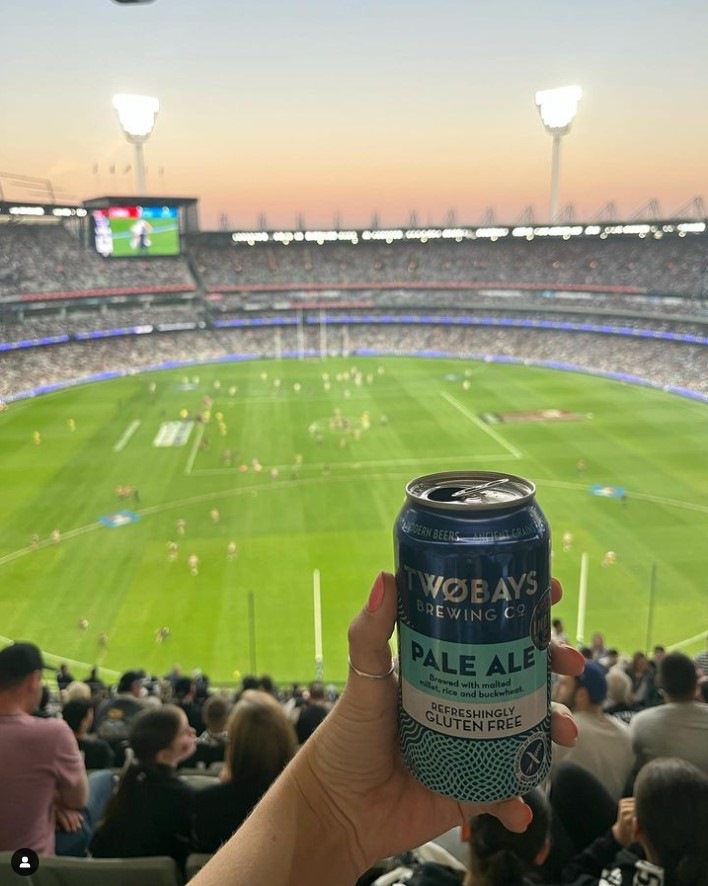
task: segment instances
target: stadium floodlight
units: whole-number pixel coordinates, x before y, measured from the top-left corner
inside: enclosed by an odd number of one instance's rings
[[[143,153],[143,145],[152,132],[159,109],[159,101],[156,97],[128,94],[118,94],[113,97],[113,106],[117,113],[121,127],[127,140],[134,145],[134,160],[136,189],[138,194],[145,194],[146,189],[145,180],[145,171]]]
[[[583,94],[580,86],[568,86],[553,89],[538,91],[535,96],[535,102],[544,126],[553,138],[553,146],[551,180],[550,220],[553,224],[558,220],[561,138],[568,132],[577,113],[578,103]]]

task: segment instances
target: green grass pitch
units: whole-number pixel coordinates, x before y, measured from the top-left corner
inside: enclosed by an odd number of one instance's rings
[[[153,229],[149,236],[151,243],[150,247],[143,251],[131,247],[132,234],[131,229],[136,222],[135,218],[111,218],[110,223],[113,239],[113,257],[171,256],[180,255],[180,245],[177,219],[148,219]]]
[[[139,666],[164,674],[176,661],[186,670],[199,666],[216,681],[229,682],[250,671],[268,672],[281,681],[314,676],[313,569],[321,570],[324,679],[340,682],[346,677],[346,630],[380,569],[392,569],[392,528],[407,480],[429,471],[470,468],[511,471],[533,479],[557,542],[566,530],[575,536],[570,553],[555,545],[554,571],[566,588],[557,612],[575,635],[581,552],[590,555],[586,635],[602,629],[608,642],[629,653],[646,645],[650,568],[657,565],[656,605],[651,642],[678,643],[706,631],[708,484],[705,459],[708,422],[707,406],[654,390],[547,369],[466,361],[395,358],[342,359],[209,364],[81,386],[13,404],[0,417],[0,632],[2,640],[27,638],[71,665],[78,677],[94,662],[112,672]],[[214,398],[208,425],[195,424],[185,446],[153,446],[162,424],[202,410],[205,395]],[[583,420],[486,424],[481,414],[551,409],[572,411]],[[588,485],[596,483],[624,485],[629,503],[589,495]],[[138,513],[140,521],[110,529],[96,521],[125,507]],[[117,501],[118,485],[136,485],[141,500]],[[154,640],[157,627],[168,625],[172,634],[163,644]],[[199,575],[192,576],[186,559],[193,553],[200,558]],[[600,565],[608,549],[618,554],[614,567]],[[167,558],[170,540],[179,544],[177,560]],[[694,653],[706,644],[699,639],[684,648]],[[237,557],[228,560],[227,544],[237,543]],[[177,535],[176,520],[186,520],[185,535]],[[59,544],[49,539],[55,527],[63,533]],[[575,470],[580,458],[588,463],[584,475]],[[249,600],[253,602],[254,630],[250,631]]]

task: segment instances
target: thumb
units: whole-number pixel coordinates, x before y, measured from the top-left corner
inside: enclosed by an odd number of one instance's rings
[[[370,679],[375,676],[383,677],[391,671],[392,657],[389,642],[395,628],[397,591],[394,576],[382,571],[375,580],[367,603],[350,625],[348,636],[351,667],[347,687],[378,696],[383,684],[394,683],[392,675],[390,679]],[[363,677],[355,671],[371,676]]]

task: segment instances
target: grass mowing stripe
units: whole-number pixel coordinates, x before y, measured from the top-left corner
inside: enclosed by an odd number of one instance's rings
[[[442,397],[455,408],[484,432],[502,446],[516,459],[520,459],[523,457],[521,452],[485,423],[447,392],[443,392]]]

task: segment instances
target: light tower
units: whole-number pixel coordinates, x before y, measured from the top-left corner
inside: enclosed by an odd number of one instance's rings
[[[535,102],[544,126],[549,134],[553,136],[553,146],[551,180],[550,219],[551,223],[556,223],[558,219],[560,163],[560,153],[561,139],[569,130],[577,112],[578,103],[583,94],[579,86],[568,86],[548,90],[538,91],[535,96]]]
[[[136,191],[140,195],[144,195],[146,191],[143,151],[143,145],[150,135],[153,129],[159,108],[159,101],[155,97],[127,94],[118,94],[113,97],[113,106],[118,115],[119,121],[127,140],[134,145],[134,158]]]

